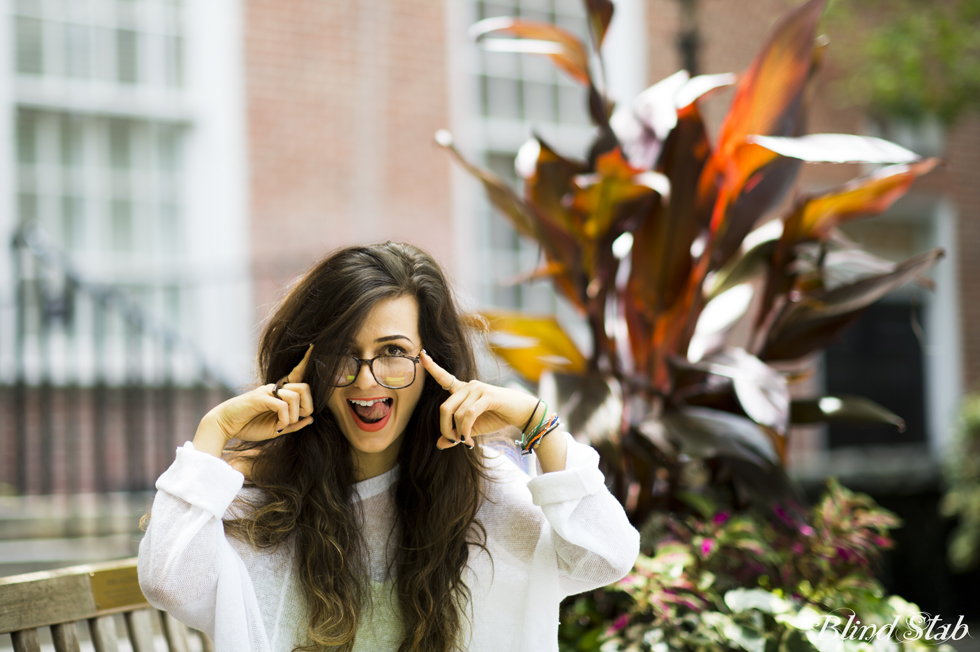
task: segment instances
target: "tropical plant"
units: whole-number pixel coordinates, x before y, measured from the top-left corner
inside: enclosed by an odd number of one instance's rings
[[[808,375],[813,358],[875,301],[910,281],[919,280],[943,255],[936,249],[896,264],[872,256],[841,235],[839,224],[883,212],[937,162],[880,139],[842,134],[805,135],[807,96],[827,46],[815,33],[825,0],[810,0],[783,15],[744,74],[689,77],[683,70],[652,86],[630,102],[615,104],[603,89],[601,46],[614,10],[611,0],[587,0],[591,49],[570,32],[550,24],[505,18],[486,19],[471,28],[476,39],[496,51],[531,52],[550,58],[559,69],[587,88],[596,137],[584,158],[571,158],[536,135],[520,149],[514,165],[524,184],[521,195],[498,177],[462,158],[445,130],[435,136],[484,186],[492,203],[520,234],[539,243],[542,263],[529,277],[549,280],[588,322],[592,347],[582,352],[554,317],[488,311],[494,352],[559,409],[571,432],[589,439],[603,457],[607,477],[635,523],[641,524],[654,509],[685,509],[679,492],[694,489],[739,508],[758,495],[766,502],[788,487],[783,471],[790,425],[849,419],[902,423],[900,418],[865,399],[846,396],[791,400],[788,384]],[[797,193],[786,210],[783,201],[804,162],[864,163],[875,170],[843,186],[815,193]],[[712,143],[702,119],[699,103],[714,90],[735,84],[733,101]]]

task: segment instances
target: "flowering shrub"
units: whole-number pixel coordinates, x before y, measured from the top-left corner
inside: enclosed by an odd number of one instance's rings
[[[892,547],[889,530],[899,525],[898,519],[863,494],[854,494],[831,480],[823,500],[810,510],[776,504],[767,517],[754,512],[715,511],[711,502],[701,497],[687,497],[698,514],[654,516],[643,531],[645,549],[632,573],[611,588],[632,598],[616,604],[620,614],[607,621],[586,606],[595,598],[581,598],[567,609],[566,635],[587,621],[593,632],[565,643],[565,650],[640,651],[700,650],[766,652],[770,650],[835,650],[840,651],[933,649],[937,640],[929,641],[911,625],[919,615],[918,608],[896,596],[888,596],[871,571],[882,550]],[[892,627],[877,641],[874,636],[890,623]],[[933,639],[950,632],[936,630]]]

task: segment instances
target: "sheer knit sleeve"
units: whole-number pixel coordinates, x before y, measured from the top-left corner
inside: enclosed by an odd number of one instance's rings
[[[543,473],[536,461],[538,474],[527,483],[534,504],[540,508],[553,534],[552,538],[557,558],[560,591],[563,597],[593,589],[619,580],[630,571],[639,553],[639,534],[631,525],[621,505],[608,491],[604,477],[598,467],[599,455],[592,447],[577,442],[570,434],[563,433],[567,440],[566,466],[564,471]]]
[[[564,471],[541,473],[530,479],[503,456],[491,462],[496,480],[491,489],[483,523],[488,526],[488,534],[502,554],[494,558],[494,567],[504,567],[501,561],[509,559],[517,566],[527,568],[531,582],[539,588],[550,585],[550,593],[558,599],[606,585],[620,579],[629,572],[638,555],[639,535],[629,522],[621,505],[607,490],[603,475],[598,468],[599,456],[591,447],[579,443],[564,432],[567,442],[566,466]]]
[[[189,442],[177,450],[176,462],[156,481],[157,493],[153,503],[149,525],[139,547],[138,572],[141,589],[151,604],[170,613],[183,622],[209,634],[214,641],[221,641],[222,650],[263,651],[268,650],[268,642],[251,578],[243,561],[225,537],[222,517],[243,486],[243,475],[222,460],[197,450]]]

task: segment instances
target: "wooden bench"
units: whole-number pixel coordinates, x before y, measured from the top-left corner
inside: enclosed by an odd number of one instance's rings
[[[81,652],[77,624],[86,622],[95,652],[118,652],[119,644],[115,617],[121,613],[125,621],[125,631],[133,652],[154,652],[154,630],[161,631],[170,652],[187,652],[191,649],[189,636],[200,636],[201,649],[205,652],[213,652],[213,645],[205,634],[189,629],[167,613],[151,608],[139,588],[135,558],[124,560],[0,578],[0,634],[11,633],[15,652],[41,652],[38,628],[50,627],[55,652]]]

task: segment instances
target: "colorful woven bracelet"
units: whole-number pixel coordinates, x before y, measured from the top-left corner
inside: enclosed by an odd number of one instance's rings
[[[528,455],[533,451],[545,436],[560,426],[560,421],[557,414],[552,414],[546,423],[540,425],[521,443],[522,455]]]
[[[547,402],[539,399],[538,403],[536,404],[535,408],[521,432],[522,438],[519,440],[514,440],[516,445],[523,450],[531,436],[541,428],[544,422],[548,412],[548,406]],[[543,403],[545,407],[541,419],[538,424],[529,434],[525,432],[538,408]]]

